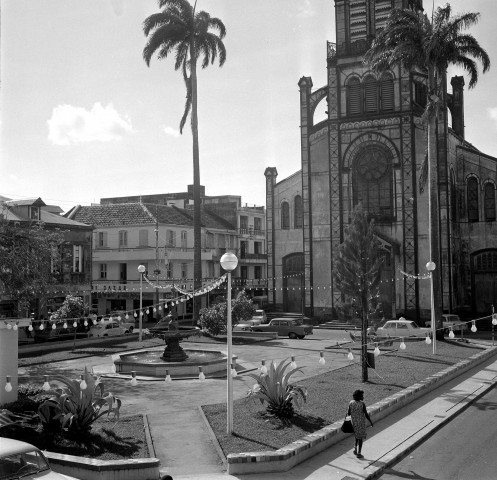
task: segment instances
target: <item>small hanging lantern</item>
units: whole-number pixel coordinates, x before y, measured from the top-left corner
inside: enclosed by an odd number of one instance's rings
[[[237,377],[237,373],[234,365],[232,362],[231,367],[231,375],[233,378]]]
[[[492,314],[492,325],[495,326],[497,325],[497,314]]]
[[[324,353],[322,352],[320,352],[320,356],[318,364],[319,363],[321,365],[325,365],[326,361],[324,357]]]
[[[381,352],[380,351],[379,346],[378,348],[378,343],[375,343],[375,348],[373,353],[375,357],[379,356]]]
[[[265,360],[261,360],[261,364],[260,371],[262,375],[266,375],[267,373],[266,361]]]
[[[77,328],[78,324],[77,321],[74,321],[73,323],[73,327],[76,328]]]
[[[135,310],[134,315],[134,317],[137,318],[138,316],[137,312]]]
[[[454,335],[453,329],[454,328],[450,327],[449,337],[450,339],[454,339],[455,337],[455,333]]]
[[[52,329],[55,330],[56,329],[56,325],[54,322],[52,325]]]
[[[81,376],[80,389],[82,390],[86,390],[87,388],[87,384],[85,380],[83,373]]]
[[[86,318],[85,318],[84,322],[84,326],[87,327],[88,326],[88,322]]]
[[[406,345],[404,341],[404,338],[401,338],[401,342],[399,346],[400,351],[401,350],[405,350],[406,349]]]
[[[132,386],[136,386],[138,382],[136,376],[136,371],[132,371],[131,374],[132,374],[131,383]]]
[[[172,382],[172,379],[170,375],[169,370],[166,369],[166,373],[165,382],[170,383],[168,382]]]
[[[199,371],[199,380],[203,381],[204,379],[205,381],[205,375],[203,371],[202,367],[198,367]]]
[[[30,323],[29,327],[28,325],[28,329],[31,333],[33,330],[33,325]]]
[[[472,325],[471,330],[474,334],[477,330],[477,329],[476,325],[475,320],[472,320]]]
[[[67,321],[64,321],[63,328],[66,329],[68,328]]]
[[[5,389],[6,392],[11,392],[12,390],[12,385],[10,381],[10,376],[6,376],[6,380]]]
[[[49,391],[51,387],[48,381],[48,375],[44,375],[44,382],[42,388],[45,391]]]
[[[429,335],[427,335],[425,339],[425,343],[428,345],[429,345],[433,342],[432,341]]]
[[[298,368],[297,367],[297,365],[295,360],[295,356],[291,356],[291,361],[290,365],[292,369]]]
[[[348,351],[348,355],[347,356],[348,360],[352,361],[353,359],[354,361],[354,356],[351,349],[349,347]]]
[[[12,326],[14,327],[12,327],[14,331],[17,331],[18,329],[18,322],[17,322]]]

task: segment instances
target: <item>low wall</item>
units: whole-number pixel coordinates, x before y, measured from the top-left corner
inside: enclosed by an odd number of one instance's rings
[[[248,474],[286,471],[351,435],[341,432],[342,419],[275,451],[266,451],[230,454],[226,457],[228,474]],[[407,388],[368,407],[368,411],[374,423],[417,399],[485,361],[497,352],[497,347],[491,347],[470,357]]]
[[[49,461],[51,467],[53,471],[78,478],[82,480],[158,480],[160,477],[159,467],[160,463],[159,459],[153,458],[122,460],[98,460],[49,452],[43,452]]]

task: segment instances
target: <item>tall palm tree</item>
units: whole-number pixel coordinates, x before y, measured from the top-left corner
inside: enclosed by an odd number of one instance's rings
[[[477,84],[478,76],[477,60],[482,63],[484,73],[490,68],[490,57],[473,36],[462,31],[477,23],[479,19],[479,13],[468,13],[452,15],[452,10],[449,4],[434,10],[431,21],[416,2],[411,9],[395,9],[391,12],[385,28],[379,34],[364,57],[364,62],[377,72],[389,70],[395,66],[403,66],[407,71],[417,70],[427,75],[428,89],[427,107],[423,116],[428,125],[427,132],[428,153],[427,158],[427,171],[429,201],[430,259],[440,269],[440,262],[438,192],[438,181],[436,129],[438,114],[445,89],[446,73],[449,65],[461,66],[469,75],[469,89]],[[441,291],[440,274],[432,274],[432,300],[437,332],[441,332]]]
[[[143,58],[149,67],[153,53],[157,52],[157,59],[164,59],[171,53],[175,56],[175,71],[181,68],[187,91],[186,102],[183,116],[180,122],[181,133],[191,109],[191,123],[193,142],[194,209],[194,289],[198,290],[202,284],[201,247],[201,220],[199,148],[197,104],[197,61],[202,58],[201,67],[205,68],[219,57],[219,66],[224,65],[226,58],[226,50],[222,40],[226,34],[226,28],[220,19],[211,17],[206,11],[195,12],[196,1],[194,7],[186,0],[158,0],[158,5],[162,10],[146,18],[143,24],[143,30],[148,39],[147,43],[143,51]],[[194,321],[198,320],[198,297],[194,297]]]

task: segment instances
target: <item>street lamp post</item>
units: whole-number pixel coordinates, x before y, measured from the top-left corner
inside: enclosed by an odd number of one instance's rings
[[[139,342],[142,342],[142,322],[143,314],[142,310],[143,290],[143,275],[146,269],[144,265],[140,264],[138,267],[138,271],[140,275],[140,303],[139,310],[140,308],[139,317]]]
[[[433,271],[435,270],[436,266],[434,262],[430,260],[426,265],[427,270],[429,271],[430,279],[430,302],[431,318],[432,340],[433,350],[432,354],[436,354],[436,340],[435,309],[434,297],[433,278]]]
[[[221,266],[227,273],[227,431],[228,435],[231,435],[233,431],[233,390],[231,370],[232,358],[232,324],[231,301],[231,272],[237,267],[238,261],[237,257],[232,252],[226,252],[221,258],[220,262]]]

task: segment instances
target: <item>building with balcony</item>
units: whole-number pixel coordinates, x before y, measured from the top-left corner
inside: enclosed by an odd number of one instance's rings
[[[266,303],[267,294],[267,264],[266,241],[266,214],[264,206],[259,206],[243,204],[240,196],[233,195],[205,196],[205,187],[201,185],[201,199],[204,212],[209,212],[218,218],[224,219],[236,232],[235,244],[227,246],[224,238],[218,236],[208,228],[205,229],[205,244],[222,254],[227,250],[231,251],[237,255],[239,261],[237,269],[232,273],[233,285],[236,289],[244,290],[260,304]],[[193,215],[193,186],[189,184],[186,192],[169,193],[150,195],[101,198],[101,205],[128,203],[140,203],[173,206],[184,209],[189,215]],[[218,257],[214,261],[220,261]]]
[[[0,204],[0,215],[4,221],[13,222],[20,226],[36,223],[41,224],[46,231],[57,231],[63,235],[63,243],[59,246],[60,264],[56,265],[51,265],[52,277],[47,291],[35,292],[31,306],[36,318],[48,318],[49,314],[60,307],[68,294],[81,297],[86,304],[90,305],[91,295],[91,286],[92,226],[60,215],[63,211],[60,207],[46,204],[40,197],[22,200],[3,200]],[[12,301],[0,293],[0,316],[12,316]]]
[[[176,288],[191,291],[193,287],[193,212],[188,210],[162,204],[134,203],[106,203],[99,205],[75,207],[65,215],[70,219],[91,224],[94,228],[93,247],[92,301],[94,310],[101,314],[117,311],[131,311],[139,309],[140,288],[143,294],[142,307],[157,305],[178,295]],[[229,222],[202,208],[201,223],[202,251],[201,256],[204,281],[222,276],[219,260],[225,251],[237,251],[237,231]],[[178,315],[191,314],[191,301],[179,304]],[[145,265],[145,280],[140,280],[138,265]],[[203,297],[203,305],[207,305],[208,299]],[[213,291],[212,295],[222,293]]]

